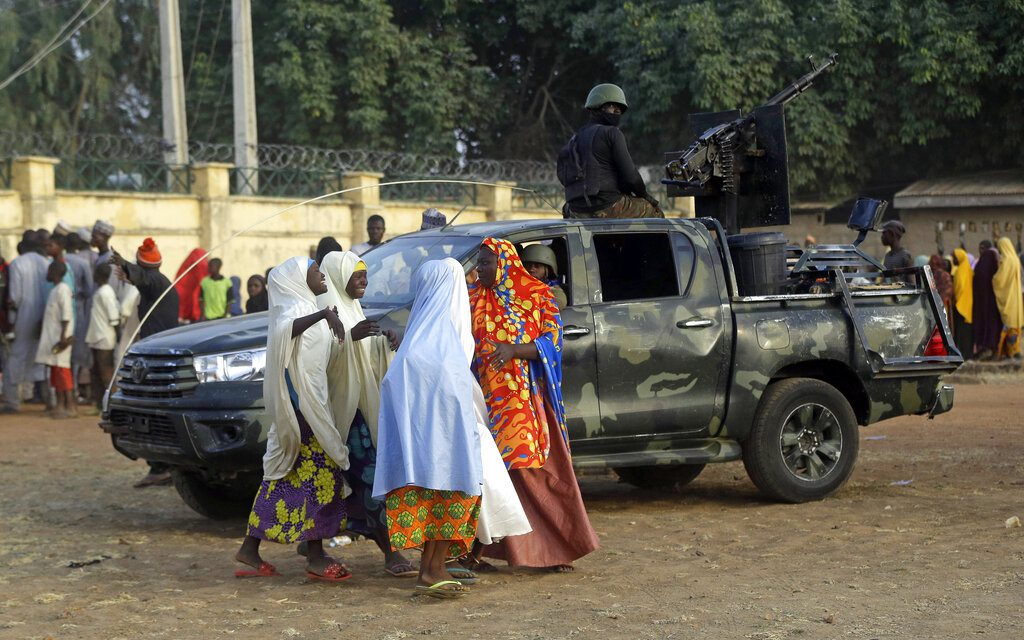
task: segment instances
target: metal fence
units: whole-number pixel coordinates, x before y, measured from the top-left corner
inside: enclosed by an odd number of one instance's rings
[[[398,181],[432,181],[430,182],[414,182],[409,184],[380,186],[380,195],[382,200],[392,201],[449,203],[453,204],[470,205],[478,205],[478,192],[477,185],[452,182],[433,182],[437,180],[462,179],[441,175],[406,175],[399,174],[384,176],[382,183]]]
[[[518,208],[537,209],[549,209],[560,212],[564,201],[564,191],[559,183],[553,184],[542,183],[538,184],[524,183],[517,183],[518,187],[532,190],[528,192],[517,190],[513,192],[513,201]]]
[[[191,169],[188,165],[168,165],[161,162],[147,162],[136,160],[114,160],[98,159],[76,156],[62,159],[55,169],[56,188],[75,190],[129,191],[175,193],[190,193],[192,180]]]
[[[257,145],[258,167],[241,167],[231,170],[231,193],[270,196],[313,197],[341,189],[341,177],[345,172],[364,171],[385,174],[385,181],[408,179],[454,179],[487,182],[508,181],[536,192],[513,192],[515,207],[541,209],[560,208],[564,197],[552,162],[486,159],[361,149],[338,149],[276,144]],[[0,131],[0,188],[10,184],[10,158],[22,155],[44,155],[59,158],[57,186],[66,189],[175,192],[188,192],[192,181],[189,167],[168,166],[164,159],[173,146],[158,137],[115,134],[89,134],[61,135],[32,132]],[[381,187],[381,199],[396,201],[430,201],[461,204],[478,204],[477,186],[446,183],[422,183]],[[189,164],[204,162],[234,162],[235,147],[230,144],[189,141]],[[661,172],[660,166],[647,169],[649,190],[667,207],[672,205],[654,174]]]
[[[342,172],[338,171],[309,169],[292,167],[270,168],[237,167],[230,170],[230,192],[235,195],[239,194],[283,197],[288,196],[315,197],[339,190],[341,186]]]

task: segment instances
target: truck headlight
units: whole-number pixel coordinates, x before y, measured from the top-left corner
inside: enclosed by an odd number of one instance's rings
[[[267,348],[227,353],[198,356],[193,357],[194,370],[200,383],[219,381],[257,381],[263,379],[266,363]]]

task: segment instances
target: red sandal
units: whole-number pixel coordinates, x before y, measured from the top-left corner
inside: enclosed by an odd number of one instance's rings
[[[312,580],[318,580],[332,582],[340,582],[351,578],[353,574],[343,565],[335,561],[328,565],[323,574],[317,574],[311,571],[307,570],[307,576]]]
[[[271,577],[280,575],[274,566],[264,560],[256,570],[236,570],[234,574],[236,578],[259,577]]]

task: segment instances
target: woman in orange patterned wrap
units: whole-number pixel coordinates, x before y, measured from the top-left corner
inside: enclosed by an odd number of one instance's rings
[[[533,529],[530,534],[508,537],[483,549],[483,554],[508,561],[511,566],[547,567],[560,571],[572,571],[572,562],[596,549],[599,543],[588,519],[571,463],[561,395],[561,320],[550,288],[527,273],[514,246],[506,240],[488,238],[482,243],[477,262],[478,280],[470,291],[473,335],[476,342],[474,369],[486,400],[491,431]],[[479,550],[474,554],[479,562]]]

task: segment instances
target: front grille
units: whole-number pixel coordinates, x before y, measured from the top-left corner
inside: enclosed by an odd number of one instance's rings
[[[129,431],[122,437],[139,442],[158,444],[168,446],[180,446],[177,430],[169,417],[164,415],[117,409],[113,409],[110,414],[110,420],[115,427],[125,428]]]
[[[192,356],[159,356],[128,354],[124,359],[118,373],[118,386],[124,396],[140,398],[180,398],[191,394],[199,383],[194,370]]]

